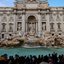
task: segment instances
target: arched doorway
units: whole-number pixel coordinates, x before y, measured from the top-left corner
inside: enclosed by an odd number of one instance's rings
[[[36,22],[37,24],[35,16],[29,16],[27,20],[27,31],[30,35],[33,34],[33,36],[36,32]]]

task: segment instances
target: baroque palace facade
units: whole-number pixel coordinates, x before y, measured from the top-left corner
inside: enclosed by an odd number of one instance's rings
[[[26,34],[33,35],[35,36],[36,35],[41,37],[42,36],[47,32],[48,32],[52,35],[58,34],[59,35],[64,35],[64,7],[49,7],[48,2],[47,0],[16,0],[15,2],[15,6],[13,7],[0,7],[0,37],[1,39],[4,38],[12,37],[21,35],[22,36]]]

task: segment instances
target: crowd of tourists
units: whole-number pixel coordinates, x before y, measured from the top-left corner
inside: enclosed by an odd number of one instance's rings
[[[52,53],[54,54],[44,55],[46,56],[40,55],[38,57],[30,55],[31,56],[20,56],[16,54],[15,56],[9,56],[9,58],[7,54],[5,54],[0,56],[0,64],[64,64],[64,55],[59,55],[58,57],[57,53]]]

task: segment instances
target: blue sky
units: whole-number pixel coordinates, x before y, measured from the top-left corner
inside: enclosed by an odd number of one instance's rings
[[[58,6],[62,6],[60,7],[64,6],[64,0],[48,0],[49,6],[55,6],[53,7]],[[0,0],[0,6],[5,6],[3,7],[7,6],[11,7],[9,6],[14,6],[14,2],[13,4],[14,0]]]

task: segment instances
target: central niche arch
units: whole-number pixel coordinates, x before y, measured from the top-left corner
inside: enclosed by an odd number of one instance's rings
[[[32,34],[33,32],[35,35],[36,31],[36,25],[37,21],[35,16],[29,16],[27,19],[27,31]]]
[[[29,16],[28,18],[28,22],[31,23],[37,22],[36,21],[36,20],[35,16]]]

